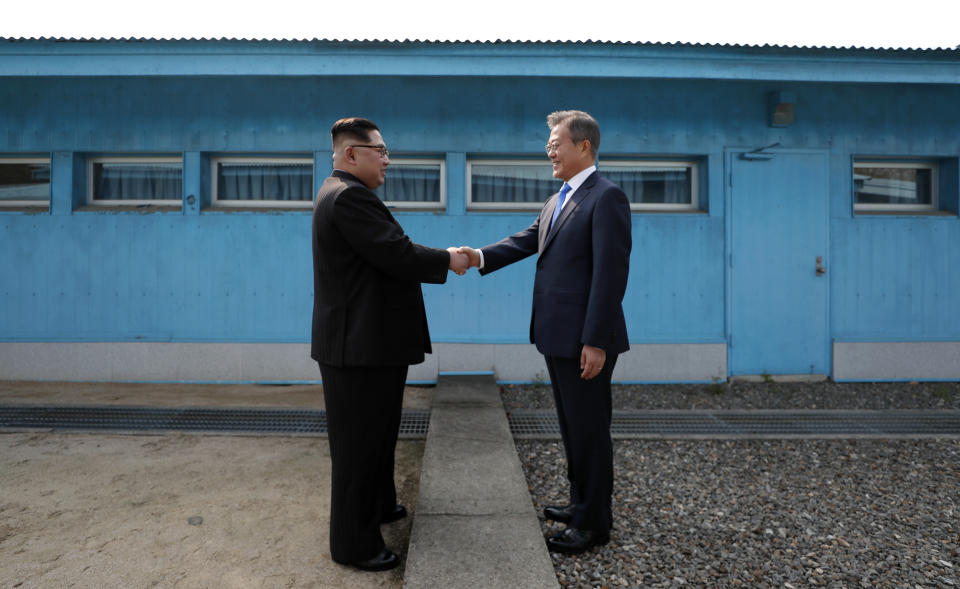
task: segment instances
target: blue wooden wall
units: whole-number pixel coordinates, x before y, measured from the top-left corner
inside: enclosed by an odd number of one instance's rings
[[[631,341],[659,343],[724,342],[728,335],[725,320],[725,149],[762,147],[779,141],[782,147],[828,150],[830,158],[830,329],[832,337],[852,341],[960,339],[960,223],[956,216],[853,216],[850,167],[853,154],[943,157],[948,206],[955,211],[960,149],[960,89],[954,85],[775,83],[751,81],[559,78],[409,77],[198,77],[55,78],[7,77],[0,84],[0,155],[27,153],[53,154],[55,199],[49,213],[0,212],[0,341],[137,341],[308,342],[312,297],[309,211],[227,212],[188,207],[168,213],[83,210],[82,162],[85,154],[179,153],[185,156],[185,184],[205,198],[204,161],[211,154],[246,152],[310,152],[316,154],[318,175],[329,171],[329,126],[339,116],[362,115],[379,122],[392,153],[430,154],[447,158],[448,210],[397,214],[412,239],[437,248],[465,243],[479,247],[529,225],[534,213],[467,212],[464,205],[465,163],[471,157],[531,156],[543,158],[546,113],[563,108],[581,108],[595,115],[602,127],[601,160],[616,155],[690,156],[703,164],[703,213],[638,213],[633,216],[634,247],[625,305]],[[534,262],[529,260],[486,277],[451,275],[446,286],[424,286],[433,337],[438,342],[526,343]],[[786,129],[767,126],[767,92],[778,90],[796,94],[796,123]]]

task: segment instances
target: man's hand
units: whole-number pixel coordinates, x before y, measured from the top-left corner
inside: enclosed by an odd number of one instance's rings
[[[463,275],[471,267],[470,258],[467,254],[459,252],[458,248],[450,247],[447,250],[450,256],[449,269],[459,275]]]
[[[594,378],[601,372],[605,362],[606,354],[605,350],[587,345],[583,345],[580,360],[580,366],[582,371],[581,378],[587,380]]]
[[[456,250],[460,253],[467,255],[469,259],[469,267],[479,267],[480,263],[480,255],[479,250],[474,249],[468,246],[461,246]]]

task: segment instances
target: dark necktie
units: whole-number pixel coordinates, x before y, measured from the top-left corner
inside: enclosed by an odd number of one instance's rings
[[[551,220],[550,227],[551,228],[558,217],[560,213],[566,197],[569,192],[571,188],[569,184],[565,182],[562,187],[559,193],[559,197]]]

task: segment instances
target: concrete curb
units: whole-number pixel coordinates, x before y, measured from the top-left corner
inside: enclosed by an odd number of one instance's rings
[[[430,426],[423,458],[419,493],[406,562],[404,587],[412,589],[498,587],[559,588],[516,451],[496,384],[492,376],[456,376],[441,378],[434,393]]]

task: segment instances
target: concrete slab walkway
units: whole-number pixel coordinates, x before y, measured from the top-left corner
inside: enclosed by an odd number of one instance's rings
[[[559,586],[540,528],[493,376],[442,377],[433,395],[431,422],[423,459],[416,514],[407,555],[404,587],[412,589],[498,587],[555,588]]]

